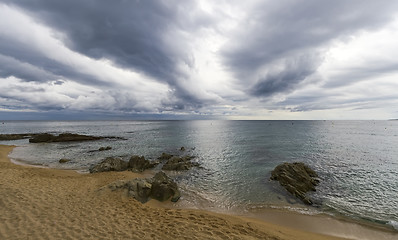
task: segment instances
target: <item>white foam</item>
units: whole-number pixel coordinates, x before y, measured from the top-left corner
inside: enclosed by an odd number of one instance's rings
[[[398,230],[398,221],[396,221],[390,220],[387,224],[391,226],[395,229]]]

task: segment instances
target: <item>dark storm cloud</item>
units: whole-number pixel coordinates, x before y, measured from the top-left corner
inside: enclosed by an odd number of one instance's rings
[[[242,81],[242,85],[252,84],[248,92],[257,96],[270,96],[275,93],[291,91],[297,83],[302,81],[312,74],[321,63],[321,58],[314,58],[314,63],[308,63],[308,59],[299,57],[303,55],[322,55],[325,45],[336,39],[340,40],[349,35],[362,30],[373,30],[391,20],[398,6],[398,2],[394,1],[326,1],[312,0],[292,1],[286,0],[284,1],[262,1],[257,4],[237,31],[235,37],[222,51],[224,62],[235,75]],[[272,67],[277,63],[278,73],[268,73],[268,69]],[[291,60],[296,61],[298,68],[292,68],[290,64],[285,64]]]
[[[257,83],[252,87],[250,93],[256,96],[270,96],[274,93],[287,91],[293,89],[308,76],[314,73],[319,65],[319,61],[315,61],[316,57],[303,56],[295,59],[290,60],[288,59],[284,62],[282,70],[278,70],[275,72],[270,72],[263,78],[258,79]]]
[[[199,27],[206,22],[205,18],[191,14],[195,7],[192,1],[126,1],[122,0],[106,1],[87,1],[73,0],[65,1],[39,0],[33,1],[29,0],[5,1],[26,10],[31,15],[45,24],[66,34],[65,41],[70,48],[83,54],[98,59],[105,58],[110,59],[120,66],[140,71],[161,81],[165,81],[179,90],[178,79],[185,76],[177,68],[177,64],[184,64],[191,67],[194,63],[185,40],[180,32],[189,29]]]

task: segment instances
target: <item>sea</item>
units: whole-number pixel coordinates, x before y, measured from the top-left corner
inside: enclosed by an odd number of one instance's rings
[[[195,121],[6,121],[0,124],[0,134],[23,133],[74,133],[98,136],[112,136],[121,137],[97,141],[58,143],[29,143],[28,139],[11,141],[0,141],[0,144],[18,145],[9,156],[14,162],[59,169],[73,169],[85,174],[90,167],[107,157],[120,157],[127,160],[133,155],[142,155],[151,160],[156,160],[163,152],[176,155],[183,154],[193,155],[200,166],[181,172],[167,172],[179,185],[183,197],[175,205],[180,207],[241,214],[259,212],[263,209],[279,209],[299,212],[303,214],[325,214],[387,227],[398,231],[398,121],[248,121],[199,120]],[[320,177],[321,181],[316,191],[309,194],[316,204],[312,206],[306,206],[286,192],[277,182],[269,180],[271,171],[278,165],[285,162],[304,162],[314,169]],[[58,163],[61,158],[71,159],[68,163]],[[96,151],[101,147],[113,147],[107,151]],[[156,167],[153,172],[159,171],[161,167]],[[182,154],[181,147],[186,148]]]

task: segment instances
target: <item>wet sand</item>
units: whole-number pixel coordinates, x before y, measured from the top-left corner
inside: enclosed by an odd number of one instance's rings
[[[93,174],[80,174],[75,171],[39,168],[28,166],[14,165],[7,157],[14,147],[0,145],[0,239],[339,239],[339,238],[311,232],[301,229],[273,224],[262,220],[214,213],[199,210],[169,209],[158,203],[142,204],[120,192],[113,192],[103,187],[114,181],[144,176],[127,171],[123,172],[112,172]],[[336,228],[335,233],[340,229]]]

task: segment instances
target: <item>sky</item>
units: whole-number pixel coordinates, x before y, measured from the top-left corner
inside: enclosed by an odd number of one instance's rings
[[[230,0],[67,0],[0,0],[0,120],[159,119],[266,119],[390,119],[398,117],[398,0],[370,0],[248,0],[244,1]]]

